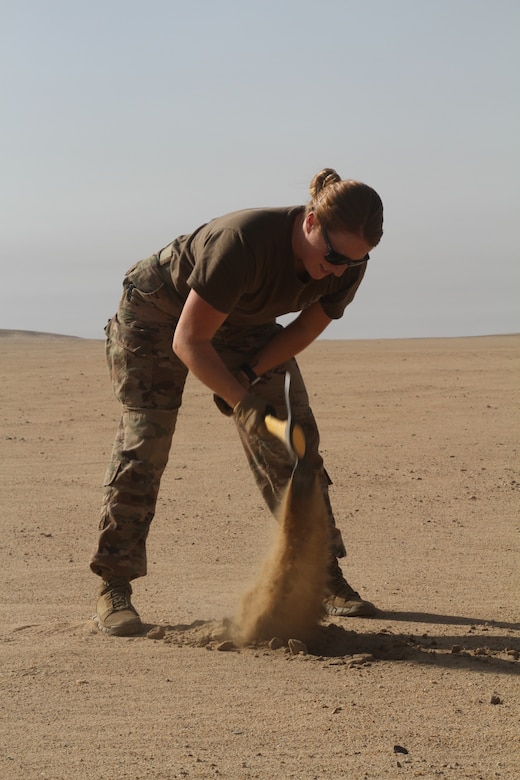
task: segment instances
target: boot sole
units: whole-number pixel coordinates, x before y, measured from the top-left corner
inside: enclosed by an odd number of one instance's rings
[[[92,617],[98,629],[99,630],[111,636],[129,636],[139,634],[144,630],[144,626],[139,618],[132,621],[126,621],[118,625],[110,626],[105,626],[102,622],[97,614]]]
[[[335,607],[325,603],[324,606],[326,613],[332,616],[343,617],[374,617],[377,613],[377,608],[368,602],[361,602],[359,603],[355,603],[348,607]]]

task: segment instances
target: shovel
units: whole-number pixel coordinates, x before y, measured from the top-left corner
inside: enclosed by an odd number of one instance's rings
[[[282,420],[270,415],[265,416],[265,426],[270,433],[284,443],[292,457],[296,460],[303,458],[306,450],[306,444],[304,432],[299,424],[293,422],[290,398],[290,385],[291,379],[289,371],[286,371],[285,378],[285,399],[288,415],[287,420]]]

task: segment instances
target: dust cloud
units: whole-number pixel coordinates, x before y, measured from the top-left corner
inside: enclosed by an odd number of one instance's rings
[[[326,587],[330,537],[327,512],[316,472],[304,459],[297,464],[287,488],[278,517],[279,525],[275,542],[263,565],[258,579],[243,597],[233,623],[233,641],[238,645],[259,643],[277,637],[286,642],[290,639],[297,639],[303,642],[311,641],[316,634],[323,611],[322,605]]]

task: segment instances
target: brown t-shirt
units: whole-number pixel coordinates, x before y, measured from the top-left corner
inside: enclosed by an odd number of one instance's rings
[[[158,253],[162,276],[173,289],[173,295],[182,306],[191,288],[217,310],[228,315],[229,323],[242,327],[248,327],[273,321],[281,315],[306,309],[318,299],[328,316],[334,319],[341,318],[345,308],[352,300],[365,272],[365,265],[347,271],[339,277],[329,276],[321,280],[300,280],[296,274],[291,242],[294,221],[303,212],[303,206],[295,207],[241,210],[215,219],[187,235],[181,236]]]

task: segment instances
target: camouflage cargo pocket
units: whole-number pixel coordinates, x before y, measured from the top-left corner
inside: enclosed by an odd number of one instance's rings
[[[122,404],[130,409],[175,409],[180,406],[187,370],[186,366],[177,358],[172,349],[173,327],[162,323],[148,324],[133,322],[121,322],[121,309],[111,321],[106,344],[107,360],[115,394]]]
[[[126,273],[123,283],[124,292],[122,309],[129,319],[133,319],[145,323],[149,322],[158,323],[170,323],[177,318],[180,312],[173,302],[171,296],[160,274],[157,257],[155,255],[136,264]],[[126,317],[122,317],[126,322]]]
[[[122,323],[117,315],[111,321],[107,336],[106,349],[107,361],[115,394],[122,404],[131,408],[140,408],[154,405],[151,397],[153,388],[154,356],[155,347],[152,330]]]
[[[119,471],[121,467],[121,460],[112,460],[109,464],[105,473],[103,484],[104,487],[111,487],[115,481],[118,475]]]

